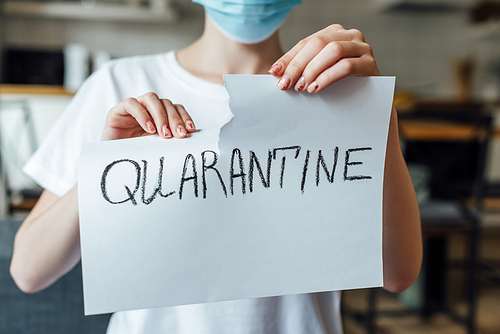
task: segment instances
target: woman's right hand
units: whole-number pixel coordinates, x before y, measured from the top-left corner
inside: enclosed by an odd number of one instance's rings
[[[157,133],[164,138],[184,138],[190,133],[195,131],[195,125],[191,118],[182,105],[174,104],[169,99],[161,99],[154,93],[150,92],[143,95],[138,98],[129,98],[121,102],[110,110],[106,118],[105,124],[101,139],[102,141],[129,138],[150,135]]]

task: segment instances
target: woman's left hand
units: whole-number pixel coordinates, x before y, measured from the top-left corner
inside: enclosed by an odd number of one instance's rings
[[[278,83],[278,88],[285,90],[294,87],[296,91],[307,91],[312,94],[320,91],[331,84],[349,76],[375,76],[380,75],[373,54],[372,48],[365,41],[363,34],[358,30],[354,29],[346,30],[340,25],[334,24],[302,40],[273,64],[269,71],[273,76],[281,77]]]

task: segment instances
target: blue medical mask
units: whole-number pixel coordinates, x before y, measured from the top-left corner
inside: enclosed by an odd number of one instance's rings
[[[264,41],[274,34],[284,21],[292,7],[300,4],[302,0],[201,0],[191,0],[194,2],[203,5],[210,18],[221,33],[230,39],[239,43],[246,44],[255,44]]]

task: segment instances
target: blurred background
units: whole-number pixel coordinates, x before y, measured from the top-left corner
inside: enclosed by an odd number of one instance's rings
[[[303,0],[303,4],[293,9],[281,31],[282,46],[286,51],[301,39],[333,23],[361,30],[372,47],[381,73],[397,77],[395,104],[399,111],[401,142],[419,200],[421,210],[424,240],[424,264],[419,278],[406,292],[392,295],[380,289],[348,291],[343,294],[343,319],[346,333],[500,333],[500,187],[500,0]],[[185,47],[199,37],[203,29],[203,9],[189,0],[0,0],[0,333],[104,333],[108,316],[83,317],[81,269],[77,267],[51,287],[34,295],[23,295],[15,286],[8,272],[15,232],[41,193],[41,189],[21,172],[21,167],[37,148],[84,79],[107,60],[120,57],[164,52]]]

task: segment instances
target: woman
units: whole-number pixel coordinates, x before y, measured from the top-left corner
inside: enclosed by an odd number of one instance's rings
[[[333,25],[304,39],[284,55],[279,44],[277,30],[292,7],[299,4],[300,0],[267,0],[264,4],[249,0],[235,0],[228,2],[217,0],[194,0],[206,8],[205,32],[195,43],[178,52],[122,59],[110,62],[85,82],[45,142],[26,166],[24,170],[46,189],[37,204],[18,231],[11,266],[11,274],[21,291],[31,293],[44,289],[75,266],[80,259],[78,223],[77,162],[81,145],[86,142],[118,139],[157,134],[167,139],[172,137],[183,138],[197,128],[221,127],[231,116],[227,103],[228,96],[222,85],[222,74],[260,74],[268,72],[280,78],[277,88],[283,90],[293,89],[306,93],[315,93],[346,77],[380,75],[371,49],[360,32]],[[340,333],[339,292],[297,295],[114,313],[108,328],[109,333]],[[407,288],[418,275],[422,255],[419,214],[414,192],[399,146],[396,111],[392,111],[386,160],[384,185],[383,232],[384,288],[397,293]]]

